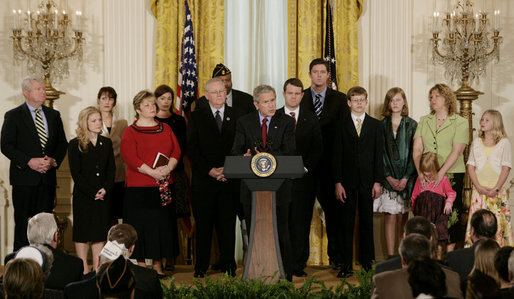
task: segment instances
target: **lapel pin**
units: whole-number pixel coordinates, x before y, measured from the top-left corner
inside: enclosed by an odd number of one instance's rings
[[[279,127],[275,126],[273,127],[276,129]]]
[[[227,117],[226,120],[229,121],[230,121],[230,117]]]

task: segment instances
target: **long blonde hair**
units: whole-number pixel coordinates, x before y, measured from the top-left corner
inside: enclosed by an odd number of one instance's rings
[[[420,163],[420,169],[421,173],[428,172],[436,176],[437,175],[440,168],[436,154],[432,152],[427,152],[422,155]]]
[[[492,134],[496,145],[502,138],[507,138],[506,130],[505,132],[502,116],[499,111],[492,109],[490,109],[485,111],[482,115],[482,117],[487,113],[490,115],[493,123]],[[480,128],[478,135],[482,140],[485,138],[485,134]]]
[[[492,278],[500,285],[500,280],[499,275],[494,265],[494,259],[496,252],[501,248],[495,240],[488,238],[480,241],[475,250],[475,260],[473,268],[469,275],[469,276],[473,276],[474,272],[478,270]]]
[[[100,110],[97,107],[89,106],[81,111],[78,118],[76,131],[78,142],[79,140],[78,147],[80,152],[86,152],[89,144],[90,140],[88,132],[89,132],[88,127],[88,120],[90,116],[96,113],[101,114]]]

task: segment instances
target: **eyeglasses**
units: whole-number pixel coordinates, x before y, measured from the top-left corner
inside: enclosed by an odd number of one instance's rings
[[[226,90],[220,90],[216,91],[209,91],[210,94],[222,95],[226,94]]]

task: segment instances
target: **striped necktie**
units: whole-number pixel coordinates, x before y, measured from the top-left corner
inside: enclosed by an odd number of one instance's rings
[[[357,122],[356,129],[358,136],[360,136],[362,124],[362,120],[359,118],[357,118]]]
[[[40,110],[41,109],[37,108],[33,111],[35,111],[35,119],[36,129],[40,140],[41,146],[44,150],[48,139],[44,123],[42,117],[40,113]]]
[[[322,107],[321,96],[320,94],[316,94],[315,97],[314,106],[315,114],[317,115],[318,119],[320,118],[322,111]]]

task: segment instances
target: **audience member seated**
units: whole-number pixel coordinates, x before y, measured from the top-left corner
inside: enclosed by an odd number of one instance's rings
[[[45,287],[51,289],[63,289],[68,283],[81,280],[83,273],[83,264],[81,260],[74,256],[66,254],[61,251],[56,249],[57,245],[57,226],[53,214],[47,213],[39,213],[29,219],[27,231],[28,240],[31,245],[40,245],[49,249],[53,257],[53,261],[49,275],[45,282]],[[6,256],[4,260],[4,265],[15,256],[16,252]]]
[[[482,208],[474,213],[471,220],[471,237],[473,244],[473,246],[448,252],[446,259],[447,263],[452,270],[460,274],[461,284],[464,292],[468,276],[472,269],[475,261],[475,249],[481,239],[492,238],[495,236],[497,229],[497,221],[495,215],[491,212]]]
[[[495,268],[494,263],[494,259],[495,255],[499,249],[499,246],[497,242],[491,239],[486,239],[480,241],[475,250],[475,260],[473,268],[469,276],[466,291],[466,298],[497,298],[499,293],[499,288],[500,282],[498,273]]]
[[[28,298],[35,299],[43,297],[44,285],[44,280],[41,266],[33,259],[29,258],[15,258],[8,262],[5,267],[3,277],[3,286],[4,298]]]
[[[498,273],[500,281],[500,289],[508,289],[513,287],[514,285],[510,280],[509,275],[508,261],[510,256],[513,251],[514,247],[509,246],[505,246],[500,248],[495,255],[494,260],[494,264],[495,268]]]
[[[27,259],[31,259],[37,262],[41,266],[43,274],[43,277],[46,282],[50,274],[53,262],[53,254],[49,249],[42,245],[35,245],[33,246],[25,246],[19,249],[15,254],[14,259],[23,258]]]
[[[102,265],[113,261],[122,255],[125,259],[129,258],[134,250],[137,237],[137,232],[130,224],[119,224],[112,227],[109,231],[107,237],[108,242],[100,254],[100,259],[99,263]],[[134,274],[135,281],[136,285],[135,290],[135,298],[162,298],[162,290],[158,276],[155,270],[139,266],[129,262],[127,264],[129,268]],[[76,299],[80,298],[89,299],[93,299],[98,298],[98,289],[95,282],[95,277],[92,276],[83,281],[70,284],[64,290],[66,298],[72,298]]]
[[[511,285],[514,285],[514,254],[514,250],[513,250],[510,255],[509,259],[508,260],[508,274]],[[502,289],[500,291],[500,298],[514,298],[514,286],[513,287]]]
[[[409,219],[405,225],[404,232],[404,237],[413,233],[417,233],[423,235],[429,239],[431,239],[431,223],[425,218],[421,216],[416,216]],[[375,275],[386,271],[397,270],[402,268],[401,257],[400,259],[400,255],[394,256],[383,262],[376,264],[375,271]]]
[[[422,259],[430,259],[430,242],[427,237],[416,233],[411,233],[404,238],[401,242],[399,250],[402,264],[402,269],[392,271],[388,271],[378,274],[373,277],[373,281],[374,289],[371,298],[388,298],[403,299],[412,298],[412,290],[409,284],[409,275],[407,267],[414,261]],[[445,275],[446,287],[447,291],[445,295],[452,298],[463,298],[459,285],[459,274],[447,269],[442,269]]]
[[[100,289],[101,298],[107,298],[130,299],[134,298],[135,285],[134,274],[130,266],[131,262],[126,260],[121,254],[116,260],[102,264],[99,268],[96,277],[97,283]]]
[[[433,298],[443,298],[447,292],[446,282],[446,276],[438,262],[432,259],[421,259],[419,260],[413,260],[408,267],[409,279],[408,277],[409,284],[412,289],[412,295],[415,299],[420,295],[424,298],[429,298],[426,296],[430,296]]]

